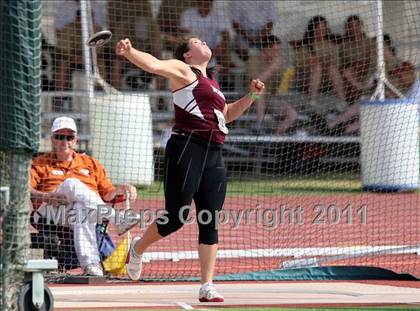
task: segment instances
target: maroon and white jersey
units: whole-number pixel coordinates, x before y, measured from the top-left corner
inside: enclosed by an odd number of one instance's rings
[[[172,129],[195,134],[208,140],[209,139],[223,145],[225,136],[228,132],[223,114],[223,110],[226,104],[225,98],[216,81],[202,75],[200,70],[195,68],[191,68],[198,78],[188,85],[180,89],[173,91],[173,99],[175,107],[175,125]]]

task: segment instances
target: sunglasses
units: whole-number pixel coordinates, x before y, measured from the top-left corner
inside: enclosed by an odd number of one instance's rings
[[[75,135],[66,135],[60,134],[57,134],[53,135],[53,137],[55,140],[64,141],[64,140],[69,141],[73,141],[75,139]]]

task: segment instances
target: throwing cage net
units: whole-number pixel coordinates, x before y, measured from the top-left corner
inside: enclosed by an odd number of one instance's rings
[[[295,271],[294,278],[307,278],[306,268],[359,266],[380,268],[420,276],[419,240],[419,130],[418,107],[420,93],[418,75],[420,31],[420,5],[415,1],[187,1],[127,1],[121,0],[81,1],[42,1],[42,122],[39,154],[51,153],[51,126],[54,119],[64,116],[75,119],[78,131],[77,150],[92,156],[100,162],[114,184],[132,184],[137,186],[139,198],[128,206],[141,216],[142,221],[127,234],[118,236],[113,223],[105,227],[116,248],[102,260],[105,275],[125,277],[124,264],[127,246],[132,236],[142,235],[146,227],[164,207],[163,183],[165,146],[170,135],[174,117],[172,97],[168,82],[133,65],[114,53],[116,42],[129,37],[133,46],[160,59],[171,59],[181,36],[191,34],[199,36],[214,51],[210,64],[228,104],[248,93],[250,80],[257,77],[265,83],[265,92],[241,117],[228,125],[229,130],[223,150],[228,179],[228,192],[219,221],[219,249],[216,270],[218,278],[267,279],[283,278],[285,271]],[[191,214],[190,224],[149,248],[144,255],[142,279],[189,279],[199,276],[197,229],[198,215]],[[32,249],[40,249],[44,257],[59,258],[60,272],[69,275],[84,274],[75,247],[75,231],[48,223],[48,230],[32,227]],[[99,30],[111,30],[112,40],[101,48],[91,49],[84,42]],[[126,209],[127,202],[113,204],[114,209]],[[40,179],[36,185],[40,191],[46,190]]]

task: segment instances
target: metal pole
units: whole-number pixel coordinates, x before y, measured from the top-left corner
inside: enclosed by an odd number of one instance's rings
[[[405,95],[400,92],[395,86],[391,84],[386,76],[386,72],[384,54],[383,26],[383,4],[382,0],[377,0],[377,39],[376,37],[377,45],[377,87],[371,99],[385,100],[385,87],[387,87],[395,94],[400,98],[405,98]]]
[[[85,74],[88,87],[88,95],[91,100],[94,96],[94,83],[92,75],[92,64],[90,51],[89,47],[85,43],[89,37],[89,30],[88,13],[89,15],[88,8],[87,0],[80,0],[81,17],[82,35],[82,40],[83,54],[85,66]]]
[[[384,53],[383,30],[383,5],[382,0],[377,0],[377,39],[376,37],[377,45],[377,61],[378,79],[378,83],[377,88],[375,94],[379,100],[385,100],[385,82],[386,78],[385,69]]]
[[[5,207],[9,204],[10,192],[10,191],[9,187],[0,187],[0,204]]]

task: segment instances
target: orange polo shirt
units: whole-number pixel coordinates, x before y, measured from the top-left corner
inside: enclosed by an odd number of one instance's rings
[[[114,188],[106,173],[104,168],[99,162],[99,161],[90,156],[74,152],[72,161],[58,161],[56,155],[53,153],[44,154],[33,159],[31,169],[31,184],[32,188],[39,191],[48,192],[54,191],[65,179],[72,178],[77,178],[91,189],[102,197],[114,189]]]

